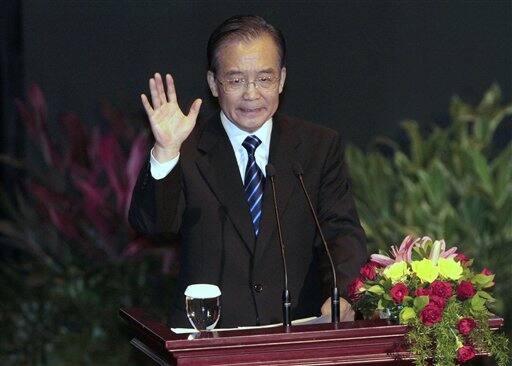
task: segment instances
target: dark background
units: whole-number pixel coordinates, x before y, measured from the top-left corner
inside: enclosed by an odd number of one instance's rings
[[[147,80],[155,71],[171,73],[175,76],[179,99],[185,110],[195,97],[209,97],[205,79],[205,47],[210,32],[226,17],[240,13],[256,13],[283,30],[288,46],[288,76],[281,111],[329,126],[340,131],[349,142],[365,147],[379,134],[401,139],[399,121],[408,118],[419,120],[425,126],[434,123],[447,123],[449,99],[454,93],[475,104],[492,82],[499,82],[507,101],[512,93],[512,1],[309,1],[27,1],[2,3],[3,22],[2,57],[2,152],[18,153],[23,143],[12,105],[13,97],[22,97],[24,87],[33,82],[38,83],[47,97],[51,122],[60,112],[73,111],[86,121],[99,120],[99,101],[108,100],[130,113],[143,117],[139,94],[147,90]],[[212,104],[203,107],[207,113]]]

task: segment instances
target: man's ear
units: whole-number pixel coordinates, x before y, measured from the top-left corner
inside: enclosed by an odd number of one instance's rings
[[[207,81],[211,92],[214,97],[218,97],[218,87],[215,81],[215,77],[213,72],[212,71],[208,71],[207,74]]]
[[[282,67],[281,70],[280,76],[279,91],[279,95],[283,90],[284,86],[286,77],[286,67]]]

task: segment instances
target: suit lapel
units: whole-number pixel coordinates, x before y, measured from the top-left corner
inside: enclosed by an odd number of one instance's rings
[[[198,159],[197,165],[202,175],[221,204],[226,208],[227,214],[238,232],[248,250],[252,253],[254,252],[255,237],[249,212],[238,167],[231,144],[221,124],[219,116],[209,119],[202,133],[199,138],[198,149],[205,153],[202,157]]]
[[[292,163],[297,160],[297,147],[300,143],[294,132],[285,119],[278,116],[274,116],[274,120],[271,138],[269,161],[275,168],[276,174],[275,179],[277,201],[280,219],[283,216],[290,198],[297,185],[297,179],[293,173]],[[273,234],[276,229],[276,222],[273,204],[272,190],[270,182],[270,179],[266,179],[261,225],[255,252],[255,264],[261,257],[269,245],[280,245],[276,242],[270,243]],[[286,240],[286,233],[283,233],[284,240]]]

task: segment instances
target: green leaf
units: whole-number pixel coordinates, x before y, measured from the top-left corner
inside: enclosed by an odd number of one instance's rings
[[[492,166],[492,171],[495,178],[494,191],[495,203],[495,207],[498,209],[504,205],[512,190],[512,144],[508,144],[510,145],[500,153],[497,158],[493,161]]]
[[[484,190],[488,194],[492,195],[493,185],[492,186],[491,176],[489,171],[489,167],[487,161],[483,155],[477,150],[472,149],[467,151],[472,161],[472,165],[480,180],[481,186]]]
[[[471,280],[472,283],[477,285],[484,286],[494,281],[494,279],[495,275],[486,275],[479,273],[481,274],[476,274]]]
[[[415,310],[419,313],[429,302],[429,297],[427,296],[419,296],[415,298],[414,301],[413,305]]]
[[[417,317],[416,314],[416,313],[413,308],[409,307],[404,307],[400,312],[399,316],[400,324],[406,324],[410,322]]]
[[[492,295],[485,291],[479,290],[481,291],[477,291],[477,295],[484,299],[488,301],[493,301],[495,300]]]
[[[384,294],[385,291],[384,290],[381,285],[374,285],[367,289],[367,291],[368,291],[375,294],[380,295]]]
[[[474,116],[474,111],[473,107],[463,101],[456,95],[452,97],[450,105],[450,114],[452,119],[456,122],[464,121],[464,122],[472,120]]]
[[[485,305],[486,299],[485,299],[481,297],[477,294],[476,294],[471,298],[470,302],[471,308],[476,311],[479,310],[485,310]]]
[[[478,107],[478,111],[484,112],[490,109],[495,109],[497,105],[501,102],[502,97],[500,88],[497,84],[493,84],[485,93]]]
[[[419,131],[418,122],[409,120],[403,122],[402,125],[403,129],[407,132],[410,142],[410,151],[412,162],[418,167],[422,166],[423,160],[423,141],[421,135]]]
[[[377,307],[377,310],[383,310],[384,308],[383,303],[383,299],[379,299]]]

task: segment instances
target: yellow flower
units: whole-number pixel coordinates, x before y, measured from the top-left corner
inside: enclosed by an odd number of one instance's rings
[[[437,279],[438,275],[439,275],[439,271],[438,267],[433,264],[431,260],[427,259],[423,259],[420,261],[414,261],[411,263],[413,271],[423,281],[430,283]]]
[[[393,264],[385,268],[384,272],[383,270],[383,275],[388,278],[394,283],[397,282],[403,277],[407,275],[408,271],[407,263],[404,261],[399,261],[401,262],[396,262]]]
[[[413,308],[409,307],[404,307],[401,311],[399,315],[400,324],[406,324],[411,320],[415,318],[416,318],[416,314]]]
[[[439,269],[439,273],[446,278],[457,280],[462,276],[463,269],[460,263],[456,261],[452,258],[440,258],[438,264]]]

